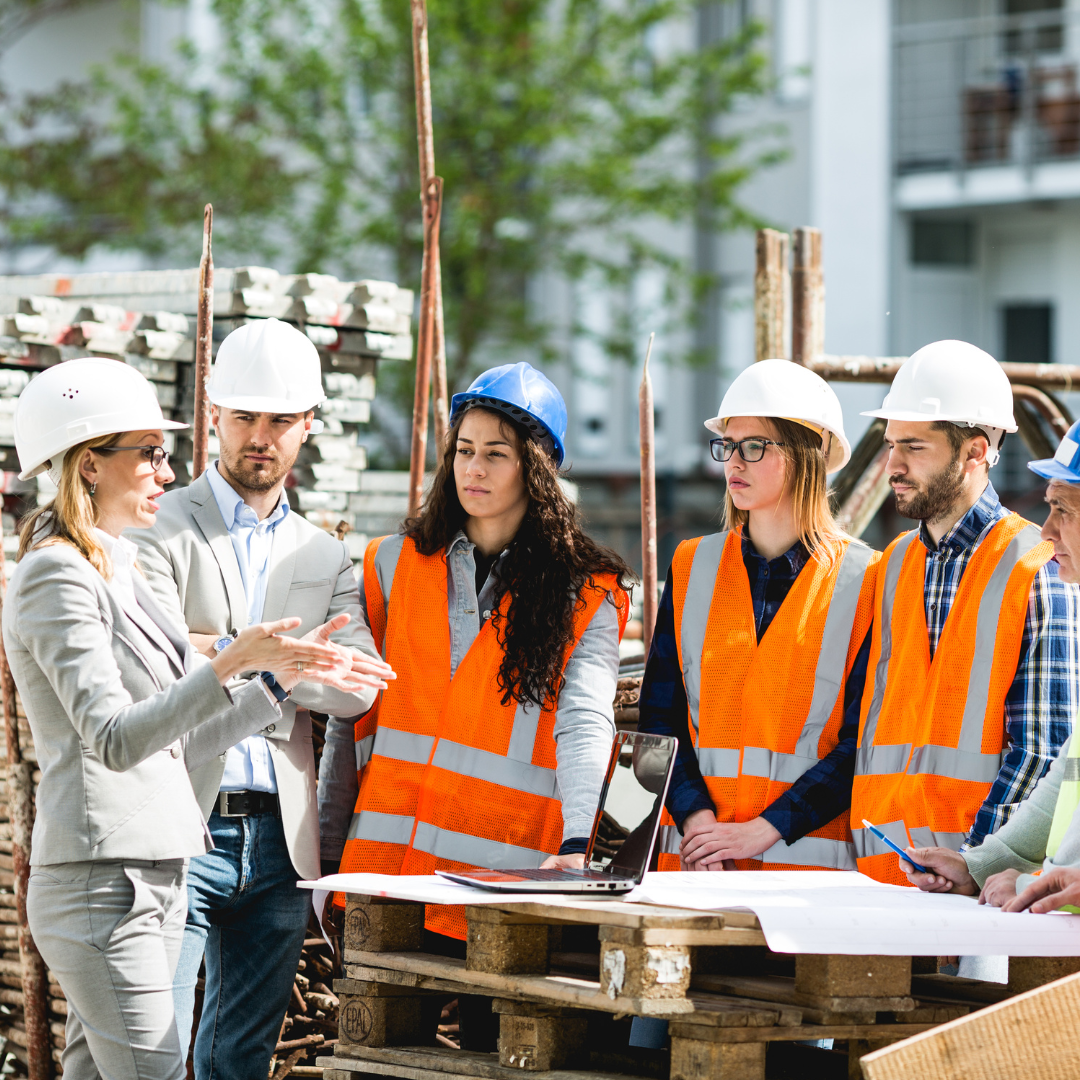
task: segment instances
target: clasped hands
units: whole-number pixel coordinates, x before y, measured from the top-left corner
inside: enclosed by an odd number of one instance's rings
[[[352,617],[347,613],[341,613],[299,638],[283,636],[301,624],[301,618],[292,617],[248,627],[237,635],[234,641],[219,654],[213,650],[214,635],[190,634],[192,644],[209,656],[223,684],[235,675],[245,671],[269,670],[283,689],[290,691],[301,681],[320,683],[345,693],[354,693],[366,688],[386,689],[388,681],[397,678],[392,668],[383,660],[340,645],[331,640],[331,635],[345,627]]]
[[[1015,886],[1021,871],[1008,869],[988,877],[982,889],[968,871],[966,862],[960,854],[950,849],[932,847],[928,848],[907,848],[913,859],[929,869],[930,873],[918,873],[910,863],[902,861],[901,866],[911,883],[923,891],[974,896],[978,894],[979,903],[997,907],[1006,912],[1021,912],[1029,909],[1036,914],[1052,912],[1066,905],[1080,906],[1080,868],[1056,868],[1037,877],[1034,882],[1018,894]]]
[[[738,859],[756,858],[782,838],[776,828],[763,818],[759,817],[740,823],[718,823],[713,810],[703,809],[688,815],[682,825],[683,837],[679,850],[681,868],[688,871],[716,871],[736,869],[734,861]]]

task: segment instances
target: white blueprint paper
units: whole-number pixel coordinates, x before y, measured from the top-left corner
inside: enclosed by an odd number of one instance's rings
[[[649,873],[627,900],[707,910],[730,908],[750,909],[757,915],[770,948],[779,952],[865,955],[1080,956],[1080,916],[1065,914],[1035,915],[1028,913],[1006,914],[997,909],[978,905],[974,898],[921,893],[914,889],[880,883],[859,874],[803,871],[764,871],[756,872],[678,873]]]

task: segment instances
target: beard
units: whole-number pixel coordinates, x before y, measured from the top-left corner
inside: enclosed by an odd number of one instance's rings
[[[253,447],[245,447],[235,454],[227,453],[223,446],[218,457],[221,465],[235,483],[251,492],[264,492],[270,490],[287,475],[292,466],[292,462],[285,462],[280,459],[275,459],[269,462],[252,463],[246,460],[243,455],[250,452],[267,453],[267,451]]]
[[[962,494],[964,473],[960,461],[960,455],[958,451],[945,468],[916,489],[913,493],[902,498],[899,494],[895,494],[897,511],[901,516],[922,521],[933,521],[946,515],[956,503]],[[911,482],[910,478],[895,476],[890,478],[890,482]]]

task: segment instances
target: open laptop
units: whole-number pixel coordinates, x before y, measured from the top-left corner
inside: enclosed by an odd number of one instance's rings
[[[675,760],[677,741],[674,737],[620,731],[615,738],[585,859],[586,869],[493,869],[457,872],[435,871],[439,876],[455,882],[491,890],[513,892],[583,893],[587,892],[626,893],[639,883],[651,865],[663,807]]]

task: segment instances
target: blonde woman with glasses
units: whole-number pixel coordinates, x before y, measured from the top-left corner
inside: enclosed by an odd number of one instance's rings
[[[151,385],[130,367],[113,360],[85,357],[53,367],[32,381],[16,404],[15,438],[24,480],[47,470],[58,490],[53,502],[31,514],[22,525],[18,562],[3,610],[3,642],[31,727],[42,773],[32,842],[27,911],[33,937],[68,998],[64,1074],[118,1080],[180,1080],[186,1073],[173,1011],[172,983],[186,917],[186,859],[209,850],[209,836],[187,770],[212,759],[237,741],[274,722],[302,664],[305,676],[353,690],[351,668],[317,632],[302,640],[281,636],[299,622],[298,618],[250,627],[213,660],[195,656],[184,628],[173,624],[154,600],[122,531],[152,525],[164,485],[174,480],[163,445],[165,429],[186,427],[163,418]],[[231,678],[250,671],[253,679],[232,695],[224,687]]]
[[[757,362],[734,379],[715,418],[707,421],[712,457],[725,466],[724,531],[681,543],[674,556],[660,606],[640,699],[640,731],[678,736],[680,748],[668,800],[658,868],[667,870],[804,869],[854,870],[856,866],[848,819],[859,709],[865,676],[876,553],[841,531],[829,508],[826,476],[848,462],[850,451],[836,394],[819,376],[787,360]]]

